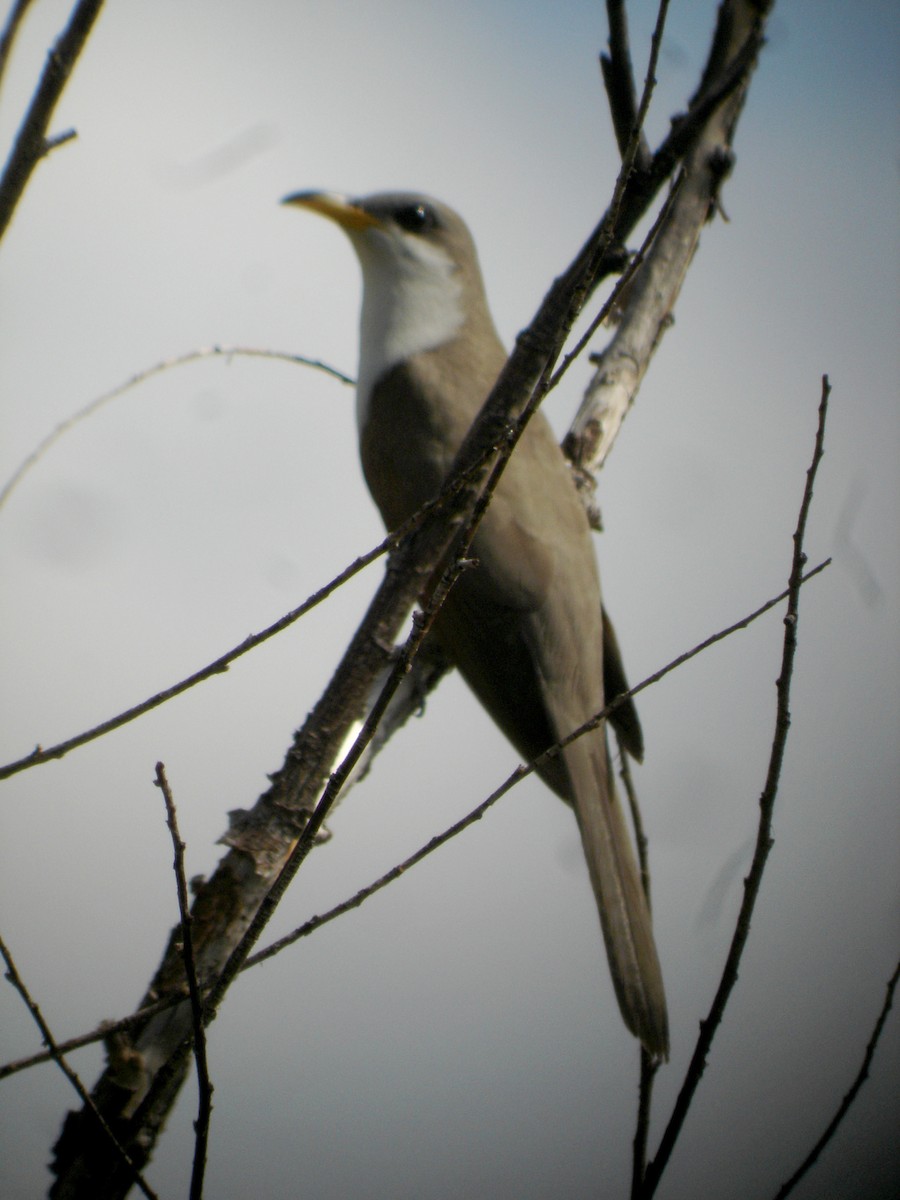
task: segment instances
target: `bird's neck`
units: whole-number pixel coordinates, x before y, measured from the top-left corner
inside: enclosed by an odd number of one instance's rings
[[[416,355],[439,347],[453,340],[465,324],[463,285],[451,260],[436,248],[427,247],[399,262],[385,263],[378,255],[361,253],[364,286],[360,325],[360,351],[357,394],[357,417],[361,428],[365,426],[371,389],[394,367]]]

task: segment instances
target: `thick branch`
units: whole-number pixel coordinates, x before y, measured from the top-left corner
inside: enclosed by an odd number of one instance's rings
[[[733,4],[723,4],[702,87],[688,115],[680,124],[681,133],[690,130],[695,141],[653,240],[629,286],[616,333],[597,361],[598,367],[566,439],[565,448],[578,470],[590,476],[603,465],[639,388],[654,353],[672,319],[672,313],[704,225],[715,206],[722,181],[730,166],[733,129],[761,38],[759,6],[740,0]],[[668,139],[659,153],[670,164],[675,162]],[[721,29],[727,26],[733,40],[723,47]],[[708,105],[709,96],[718,98],[716,104]],[[718,75],[711,64],[718,64]]]

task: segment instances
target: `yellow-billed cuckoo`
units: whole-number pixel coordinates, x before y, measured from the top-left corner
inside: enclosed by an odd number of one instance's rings
[[[462,442],[507,359],[487,306],[475,245],[462,219],[445,205],[419,195],[394,193],[353,200],[333,193],[306,192],[285,197],[284,203],[303,206],[336,221],[349,237],[362,266],[363,286],[357,404],[361,458],[366,480],[387,527],[393,529],[438,494]],[[506,468],[471,546],[477,565],[460,576],[439,613],[433,632],[479,699],[518,751],[529,761],[581,725],[626,687],[615,635],[601,607],[600,586],[588,521],[561,451],[545,418],[539,412],[529,423]],[[608,760],[603,728],[581,737],[538,770],[545,782],[575,810],[601,919],[614,986],[626,1024],[653,1056],[666,1057],[668,1048],[666,1000],[649,915],[632,846]],[[633,706],[623,705],[616,722],[632,755],[642,757],[641,733]]]

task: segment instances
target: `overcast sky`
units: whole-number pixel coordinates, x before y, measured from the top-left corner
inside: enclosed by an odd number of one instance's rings
[[[605,533],[596,540],[606,598],[635,681],[784,587],[824,371],[835,388],[807,552],[835,563],[803,592],[791,735],[775,820],[775,845],[741,977],[661,1197],[771,1197],[817,1138],[855,1074],[897,956],[899,626],[897,351],[897,8],[891,3],[781,3],[740,125],[723,220],[708,227],[668,334],[600,481]],[[500,333],[510,343],[605,207],[618,166],[596,60],[606,38],[602,5],[581,0],[462,3],[118,2],[104,9],[53,121],[79,135],[40,164],[0,251],[0,483],[59,421],[142,368],[210,343],[292,350],[355,371],[359,268],[339,230],[277,201],[294,189],[423,189],[454,205],[473,228]],[[238,982],[210,1034],[214,1094],[209,1197],[538,1200],[627,1195],[638,1054],[616,1011],[574,818],[538,781],[529,781],[452,845],[363,908]],[[381,536],[356,460],[352,392],[326,377],[274,361],[205,362],[162,374],[75,427],[28,474],[0,512],[1,761],[70,736],[184,676],[290,609]],[[152,767],[163,759],[176,796],[190,875],[213,870],[228,810],[252,804],[329,676],[381,574],[377,565],[313,615],[218,678],[109,738],[3,785],[0,854],[0,928],[58,1038],[133,1009],[155,967],[176,912],[169,841]],[[782,624],[774,613],[641,697],[647,756],[637,775],[651,846],[656,924],[672,1016],[672,1061],[658,1079],[652,1142],[660,1136],[721,969],[749,857],[772,731]],[[272,925],[278,934],[351,894],[475,805],[518,761],[458,679],[449,679],[332,819],[332,841],[315,852]],[[798,1197],[896,1196],[898,1023],[893,1015],[859,1103]],[[0,1085],[0,1194],[13,1200],[42,1194],[50,1146],[74,1094],[49,1065]],[[673,4],[649,131],[656,140],[694,88],[712,30],[714,3]],[[0,99],[0,133],[6,146],[70,3],[42,0],[25,26]],[[162,1197],[187,1195],[195,1096],[186,1087],[148,1175]],[[30,1053],[39,1041],[11,988],[0,989],[0,1060]],[[551,418],[562,434],[590,372],[580,364],[551,403]],[[633,3],[632,47],[642,76],[653,7]],[[89,1083],[101,1065],[94,1048],[72,1059]]]

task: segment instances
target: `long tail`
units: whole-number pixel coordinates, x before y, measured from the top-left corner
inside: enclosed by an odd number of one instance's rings
[[[669,1050],[668,1019],[663,979],[653,935],[650,914],[624,814],[607,761],[603,733],[583,738],[568,748],[565,755],[575,794],[574,805],[600,916],[614,988],[625,1023],[654,1058],[667,1059]]]

